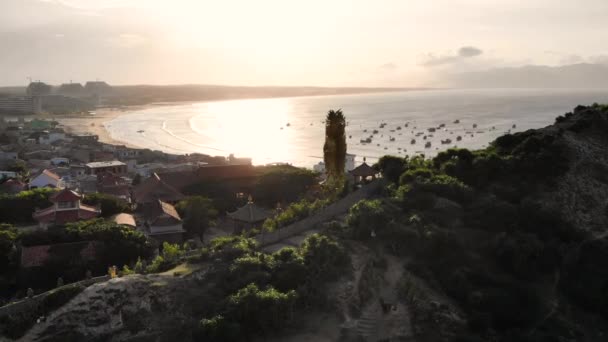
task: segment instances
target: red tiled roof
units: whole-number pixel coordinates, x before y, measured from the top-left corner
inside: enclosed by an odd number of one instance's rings
[[[0,192],[11,193],[17,193],[24,190],[26,188],[26,184],[18,180],[14,179],[8,179],[8,180],[1,184],[0,187]]]
[[[120,213],[113,216],[112,219],[116,224],[129,226],[133,227],[136,227],[136,223],[134,218],[133,215],[125,213]]]
[[[81,200],[82,196],[76,192],[72,190],[66,188],[51,196],[50,199],[53,203],[60,202],[68,202]]]
[[[160,200],[167,202],[176,202],[186,197],[183,194],[173,187],[166,183],[155,173],[150,177],[145,180],[135,188],[134,192],[135,202],[138,203],[151,203]]]
[[[175,209],[174,205],[158,200],[150,203],[145,203],[142,208],[144,216],[147,222],[153,224],[157,224],[166,225],[169,223],[173,224],[177,224],[181,222],[181,218]],[[163,217],[164,214],[168,217]]]
[[[168,203],[162,202],[164,201],[159,200],[159,204],[162,211],[164,213],[173,218],[177,220],[181,220],[181,218],[177,212],[174,206]]]
[[[47,169],[44,169],[42,172],[42,174],[44,174],[58,181],[60,180],[60,176],[53,172]]]
[[[37,211],[33,214],[33,218],[38,221],[44,223],[48,223],[63,224],[71,222],[75,222],[81,220],[86,220],[94,218],[100,215],[102,213],[99,209],[81,204],[79,209],[77,208],[66,210],[62,210],[56,211],[54,205],[45,209]]]

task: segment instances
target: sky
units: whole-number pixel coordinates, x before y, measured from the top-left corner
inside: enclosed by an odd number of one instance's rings
[[[407,87],[440,85],[445,75],[456,73],[534,64],[553,66],[580,63],[608,63],[608,0],[250,0],[0,0],[0,85],[24,85],[28,77],[54,84],[100,79],[112,84],[195,84],[256,85],[372,86]]]

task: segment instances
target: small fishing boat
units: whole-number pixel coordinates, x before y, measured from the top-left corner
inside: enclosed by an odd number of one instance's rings
[[[142,130],[138,130],[137,133],[143,133],[146,131]]]
[[[388,139],[392,142],[396,140],[395,139],[394,137],[390,137],[390,139]]]
[[[401,130],[401,126],[399,126],[395,129],[397,130]]]
[[[428,130],[427,128],[428,132],[436,132],[436,129],[434,128],[428,128]]]
[[[459,121],[461,120],[457,119],[453,121],[454,124],[458,124],[461,122]]]
[[[446,140],[441,140],[441,144],[449,144],[453,141],[450,139],[444,139]]]
[[[414,144],[416,144],[416,140],[414,139],[412,139],[410,143],[413,145]]]
[[[377,134],[380,132],[377,130],[373,130],[372,134],[373,132],[373,134]]]
[[[431,146],[431,142],[427,142],[425,145],[425,148],[430,148]]]

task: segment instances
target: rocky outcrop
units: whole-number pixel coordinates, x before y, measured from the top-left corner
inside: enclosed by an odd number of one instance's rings
[[[568,164],[567,171],[559,177],[550,189],[540,194],[536,200],[544,206],[561,213],[563,219],[578,228],[598,234],[604,234],[608,226],[608,108],[600,106],[584,107],[579,105],[574,112],[558,118],[556,124],[545,128],[538,131],[556,138],[562,148],[563,155],[567,158]]]
[[[51,314],[45,321],[37,324],[19,340],[24,341],[55,341],[78,340],[108,341],[153,340],[172,331],[188,320],[186,306],[179,294],[183,287],[191,285],[187,279],[156,275],[131,275],[90,286],[64,306]]]

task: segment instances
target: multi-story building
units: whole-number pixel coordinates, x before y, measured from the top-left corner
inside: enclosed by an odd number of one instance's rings
[[[10,96],[8,97],[0,97],[0,113],[4,113],[11,114],[15,113],[18,114],[37,114],[41,112],[41,101],[39,96]]]

